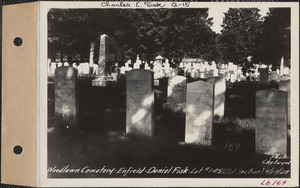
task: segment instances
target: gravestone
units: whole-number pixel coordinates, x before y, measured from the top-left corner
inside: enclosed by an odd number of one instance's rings
[[[50,64],[50,75],[49,76],[53,77],[55,75],[55,71],[57,64],[53,62]]]
[[[146,70],[140,69],[136,69],[130,71],[125,74],[126,78],[126,133],[131,134],[147,136],[154,136],[154,102],[153,79],[153,72]]]
[[[287,118],[288,122],[288,125],[290,125],[290,80],[286,80],[284,81],[280,81],[279,84],[279,90],[281,90],[287,92],[288,92],[288,114]]]
[[[164,77],[164,74],[162,64],[159,62],[162,60],[156,60],[154,63],[153,69],[154,75],[154,79],[156,79]]]
[[[82,74],[89,74],[90,72],[90,66],[88,62],[84,62],[86,63],[82,63],[80,64],[82,68]]]
[[[167,103],[163,104],[163,108],[174,112],[182,111],[185,107],[186,99],[186,85],[187,81],[186,77],[182,76],[173,76],[175,77],[170,77],[168,81],[167,98]]]
[[[98,75],[101,76],[107,76],[108,70],[107,72],[108,62],[109,49],[108,46],[108,36],[104,34],[100,36],[100,44],[99,51],[98,68]]]
[[[72,66],[73,67],[77,69],[77,63],[73,63]]]
[[[109,54],[108,40],[108,36],[104,34],[100,36],[99,58],[98,63],[98,73],[95,79],[93,80],[92,81],[92,86],[97,86],[104,87],[117,84],[116,83],[116,82],[111,75],[110,66],[108,58]]]
[[[287,96],[287,92],[282,91],[275,89],[268,89],[266,90],[261,90],[256,92],[256,119],[255,138],[255,142],[256,152],[262,154],[271,155],[279,153],[280,154],[287,154]]]
[[[185,138],[185,142],[189,144],[193,144],[205,146],[212,146],[212,134],[214,103],[214,96],[213,98],[214,90],[214,85],[210,83],[203,81],[198,81],[187,84],[187,88],[186,111],[186,121]]]
[[[74,125],[78,124],[78,96],[77,75],[77,71],[75,68],[71,67],[58,67],[55,71],[55,86],[54,90],[55,94],[55,123],[57,126],[64,125]]]
[[[260,81],[263,82],[268,82],[269,81],[269,77],[268,68],[259,68],[260,76]]]
[[[207,79],[207,82],[211,83],[215,85],[214,98],[214,116],[217,117],[223,118],[224,117],[225,107],[225,103],[226,85],[226,81],[224,77],[212,77]]]
[[[273,80],[277,82],[281,81],[280,80],[279,74],[275,71],[272,71],[271,73],[270,71],[269,78],[270,81]]]

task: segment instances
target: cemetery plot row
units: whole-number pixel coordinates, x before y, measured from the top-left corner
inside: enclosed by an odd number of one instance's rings
[[[224,109],[226,86],[226,82],[224,78],[217,77],[208,79],[207,81],[197,81],[187,84],[185,77],[181,76],[170,77],[168,84],[167,104],[166,102],[163,108],[174,111],[181,111],[185,110],[185,143],[206,146],[212,146],[213,134],[213,122],[214,116],[224,117]],[[278,153],[287,154],[287,127],[289,118],[288,92],[272,89],[266,90],[257,91],[256,96],[256,129],[255,127],[256,152],[258,153],[270,155]],[[152,71],[135,69],[126,73],[126,134],[140,135],[150,137],[154,136],[154,80]],[[71,67],[58,67],[55,73],[55,112],[56,126],[66,125],[70,126],[78,124],[78,99],[77,70]],[[288,91],[288,86],[284,89]]]

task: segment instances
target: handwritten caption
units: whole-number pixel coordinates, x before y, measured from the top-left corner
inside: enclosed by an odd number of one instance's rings
[[[137,2],[123,2],[125,1],[115,2],[105,1],[100,3],[101,7],[103,7],[110,8],[108,7],[115,8],[164,8],[168,7],[179,8],[186,8],[190,7],[190,2],[154,2],[144,1],[146,2],[141,1]]]
[[[60,168],[56,166],[48,168],[48,173],[70,173],[77,174],[75,173],[88,174],[104,174],[111,175],[116,174],[125,177],[130,174],[207,174],[230,175],[269,175],[274,176],[281,175],[285,175],[289,173],[289,171],[282,168],[266,168],[258,169],[252,168],[248,169],[236,168],[225,168],[203,167],[196,167],[192,168],[188,167],[173,166],[161,168],[155,166],[149,167],[140,167],[136,168],[131,166],[129,167],[114,168],[110,168],[104,165],[103,167],[94,169],[87,166],[80,168],[75,169],[69,167],[71,166],[67,165]]]
[[[291,162],[288,156],[286,155],[279,154],[275,154],[273,155],[267,159],[263,160],[262,163],[264,165],[277,165],[281,166],[286,165],[290,165],[291,163]]]
[[[228,142],[225,146],[224,148],[230,151],[232,151],[237,152],[241,145],[238,143],[230,143]]]

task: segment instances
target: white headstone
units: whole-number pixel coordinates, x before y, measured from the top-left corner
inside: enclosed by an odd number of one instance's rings
[[[180,62],[179,67],[179,68],[183,68],[184,66],[183,62]]]
[[[77,69],[77,64],[75,63],[73,63],[72,66],[73,67]]]
[[[125,66],[122,66],[120,69],[120,74],[125,74],[125,68],[126,70]]]

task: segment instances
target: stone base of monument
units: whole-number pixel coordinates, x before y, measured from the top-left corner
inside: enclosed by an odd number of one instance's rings
[[[163,105],[163,109],[168,110],[174,112],[180,112],[185,113],[185,104],[183,103],[176,104],[168,103],[164,103]]]
[[[96,77],[96,79],[92,80],[92,86],[104,87],[114,85],[116,84],[116,80],[112,79],[114,78],[110,76],[99,76],[101,77]]]

